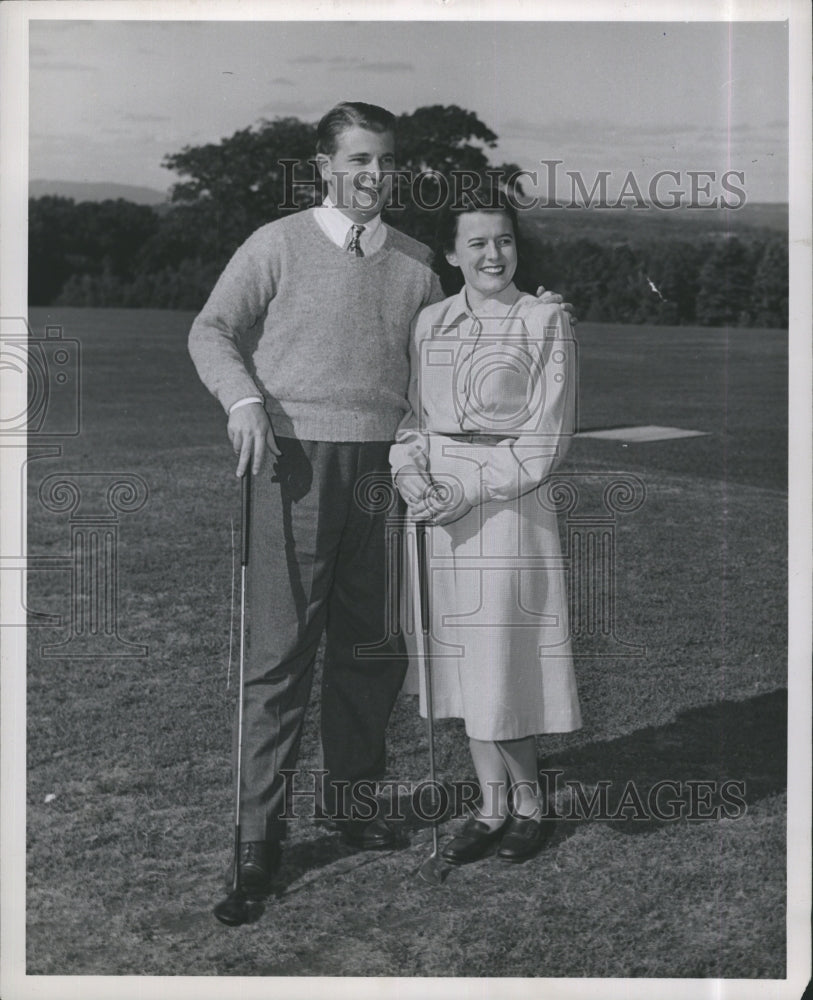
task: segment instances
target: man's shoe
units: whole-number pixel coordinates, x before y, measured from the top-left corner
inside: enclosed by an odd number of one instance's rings
[[[250,841],[241,843],[239,855],[239,885],[248,898],[262,898],[271,892],[271,877],[278,868],[281,860],[281,848],[278,842]]]
[[[483,857],[503,834],[505,823],[495,828],[491,828],[485,823],[472,817],[467,820],[461,832],[446,845],[441,852],[442,859],[452,864],[462,864],[475,861]]]
[[[377,817],[372,820],[358,820],[350,819],[338,821],[336,825],[341,832],[343,842],[349,846],[364,850],[391,849],[396,846],[396,837],[394,832],[382,819]]]
[[[497,854],[498,858],[505,861],[518,862],[524,861],[536,855],[550,835],[552,821],[538,815],[533,817],[516,816],[511,818]]]

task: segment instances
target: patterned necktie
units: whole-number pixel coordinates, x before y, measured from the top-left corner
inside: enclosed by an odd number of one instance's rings
[[[360,237],[365,228],[363,225],[354,224],[351,228],[352,237],[347,248],[347,252],[357,257],[363,257],[364,255],[360,245]]]

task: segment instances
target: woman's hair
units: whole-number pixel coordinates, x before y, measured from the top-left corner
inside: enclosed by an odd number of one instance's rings
[[[503,189],[485,183],[478,188],[462,194],[445,205],[441,211],[437,222],[433,266],[440,278],[443,290],[448,295],[455,294],[464,284],[461,270],[447,261],[446,254],[454,251],[460,216],[476,212],[487,212],[505,215],[511,223],[517,249],[518,264],[513,280],[518,289],[533,292],[538,282],[533,285],[524,271],[523,265],[527,266],[528,255],[525,242],[521,237],[517,209]]]
[[[319,122],[317,128],[317,142],[316,149],[318,153],[331,156],[336,152],[338,138],[343,131],[353,127],[359,127],[378,133],[395,131],[396,117],[384,108],[375,105],[359,102],[341,102],[325,114]]]

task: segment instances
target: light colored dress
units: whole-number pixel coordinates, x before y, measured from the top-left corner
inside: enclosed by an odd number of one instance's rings
[[[519,292],[513,284],[471,312],[465,291],[420,311],[411,335],[410,411],[402,420],[389,456],[393,472],[413,463],[475,506],[455,523],[428,527],[431,624],[430,648],[434,716],[464,718],[468,736],[483,740],[511,740],[538,733],[571,731],[582,726],[568,629],[567,594],[555,509],[542,485],[563,457],[575,428],[576,346],[566,311]],[[420,712],[426,714],[413,524],[407,531],[403,614],[410,664],[404,690],[420,694]]]

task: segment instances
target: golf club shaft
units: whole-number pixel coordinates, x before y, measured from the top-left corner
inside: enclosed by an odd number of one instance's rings
[[[236,891],[239,887],[240,819],[242,766],[243,711],[244,685],[245,637],[246,595],[246,578],[248,562],[251,472],[250,467],[244,474],[241,480],[241,559],[240,630],[239,653],[239,674],[237,720],[237,740],[235,790],[235,834],[233,888]]]
[[[430,641],[431,623],[430,606],[427,525],[423,522],[416,522],[416,531],[420,600],[421,628],[423,640],[423,665],[428,727],[428,740],[430,780],[433,790],[436,783],[436,777],[434,751],[434,720],[432,682],[430,663]],[[433,839],[433,853],[437,855],[438,845],[438,826],[436,818],[432,823]]]

